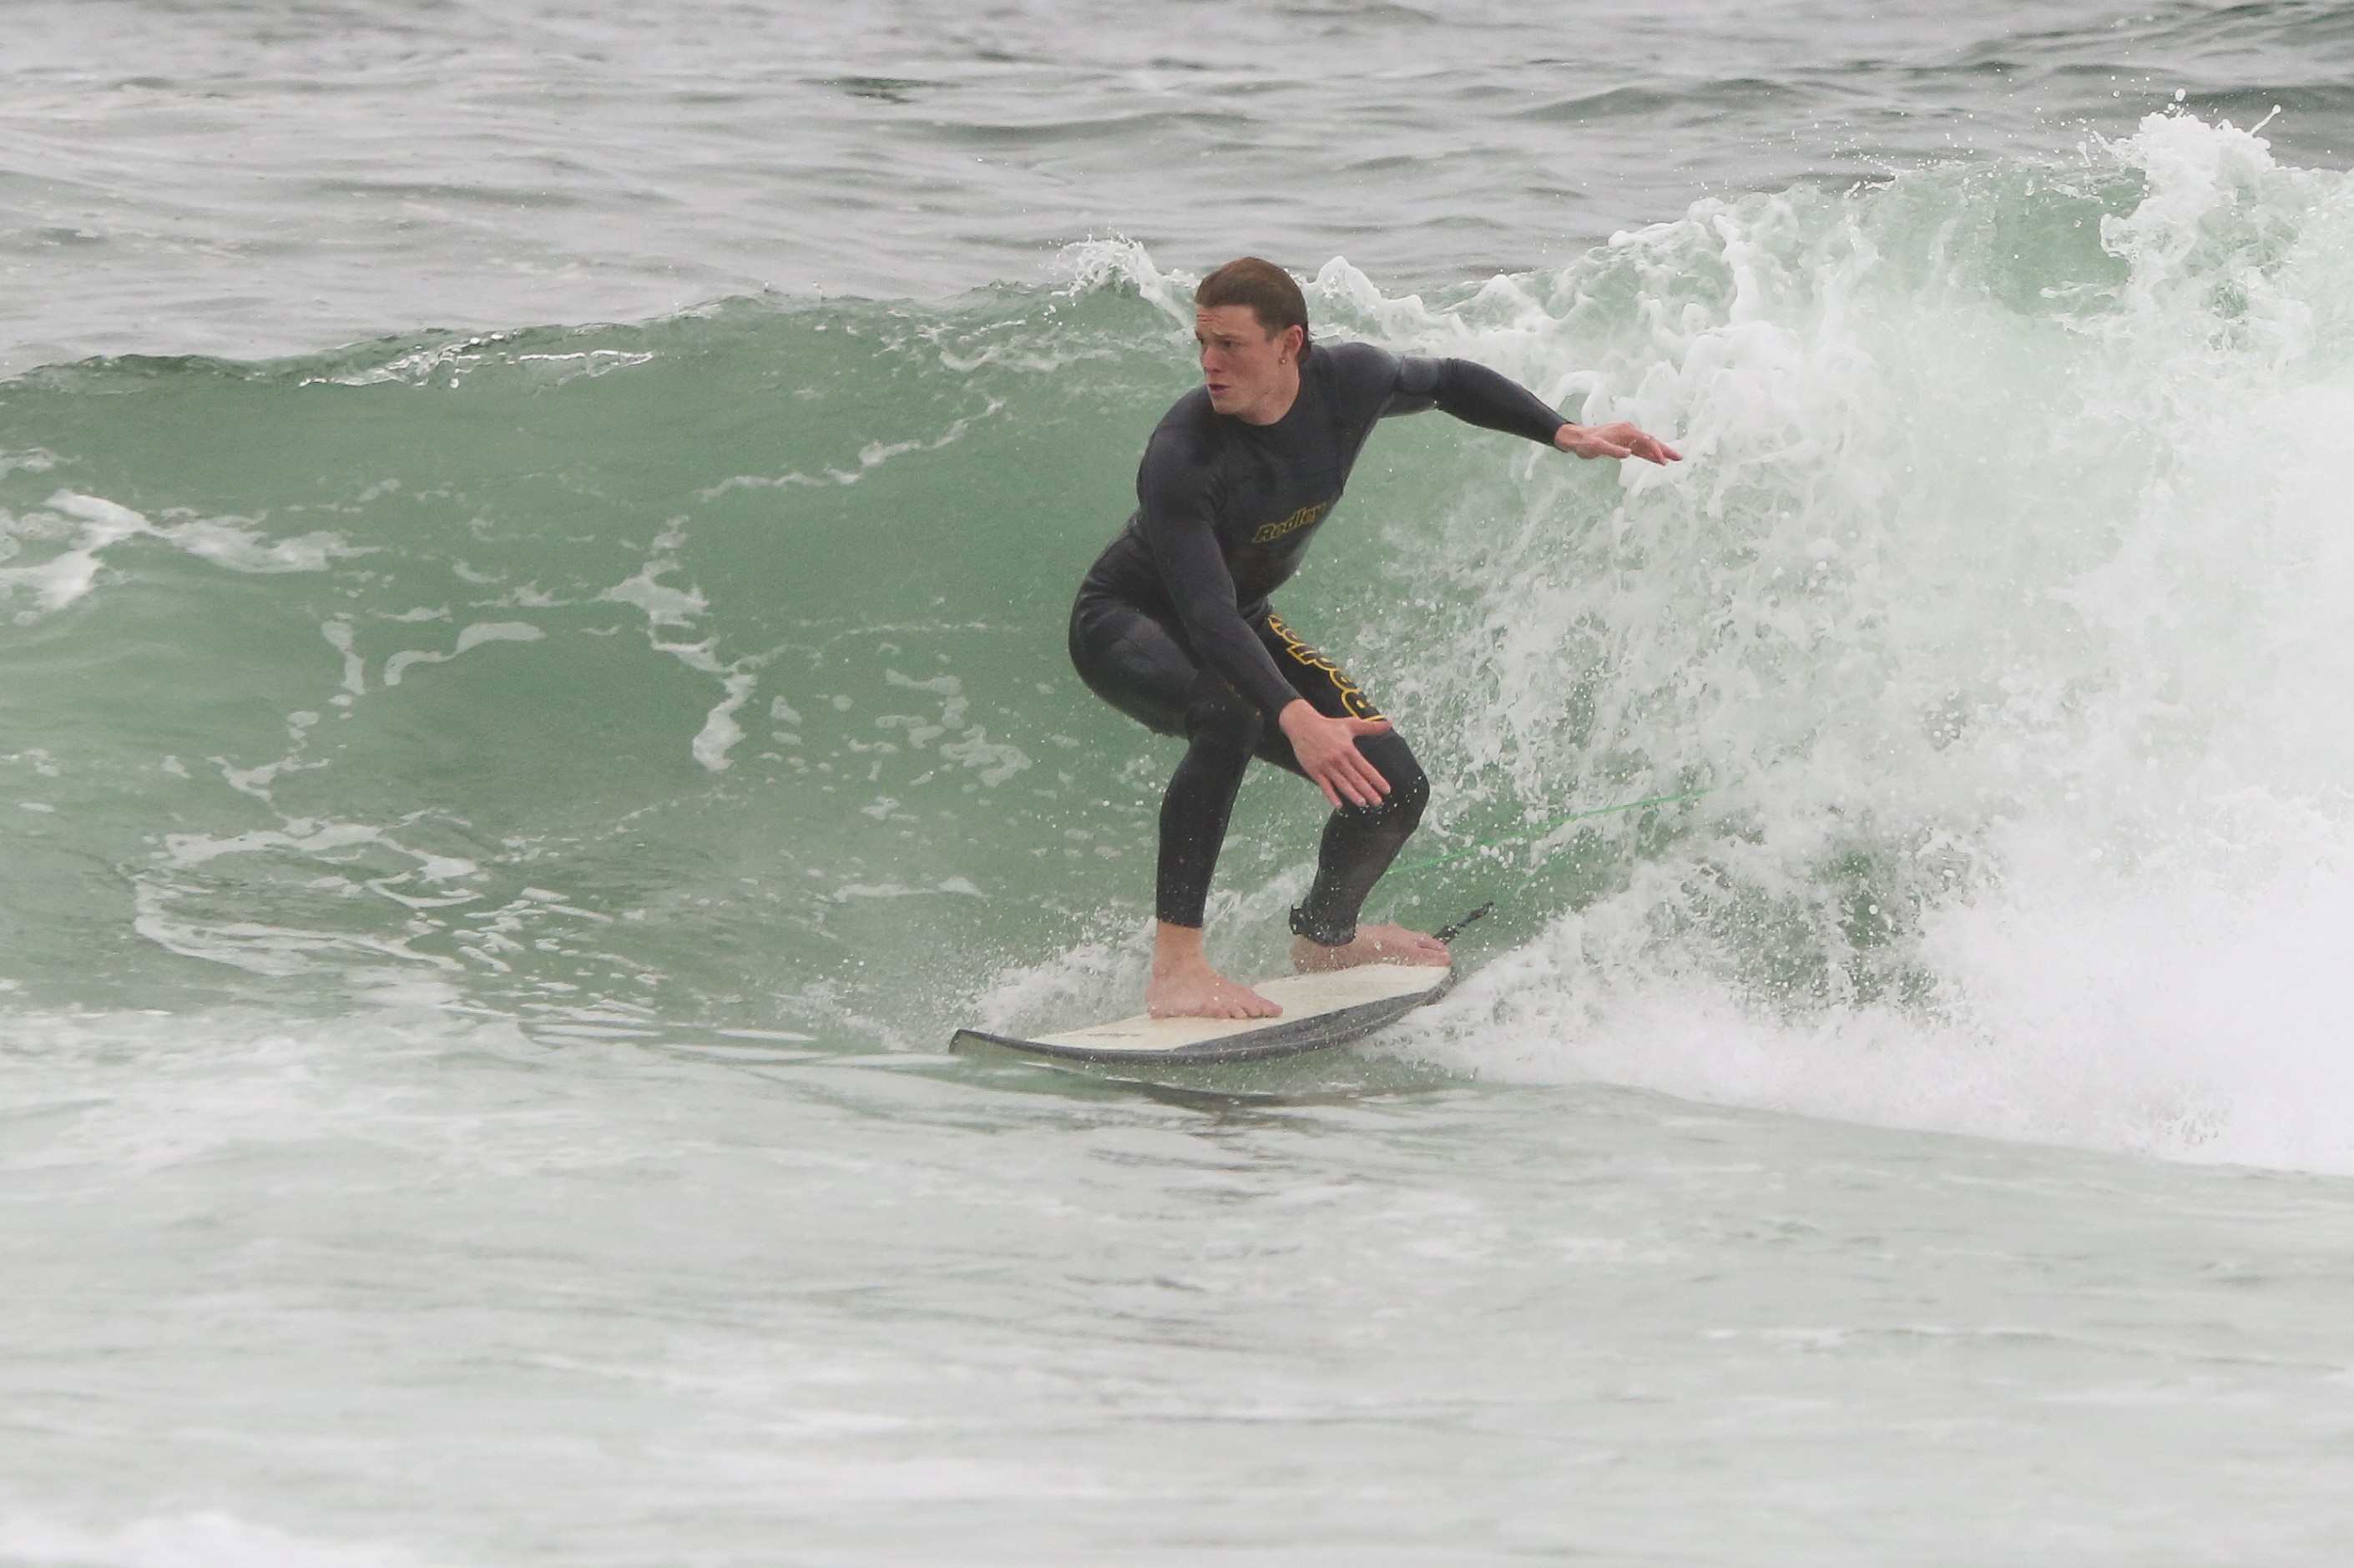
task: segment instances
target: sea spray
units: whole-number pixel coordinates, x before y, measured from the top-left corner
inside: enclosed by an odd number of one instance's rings
[[[1559,329],[1620,297],[1600,411],[1674,431],[1692,462],[1685,474],[1628,473],[1614,504],[1596,508],[1576,474],[1531,481],[1513,509],[1458,512],[1433,541],[1458,588],[1424,690],[1463,711],[1460,800],[1596,800],[1704,779],[1723,788],[1645,830],[1593,823],[1558,852],[1603,864],[1597,893],[1478,977],[1432,1033],[1442,1059],[1493,1073],[1589,1074],[1692,1095],[1887,1122],[2336,1169],[2354,1167],[2333,962],[2348,937],[2349,665],[2336,631],[2354,607],[2347,552],[2354,516],[2354,371],[2342,325],[2354,289],[2343,234],[2354,200],[2343,176],[2274,167],[2259,138],[2185,117],[2157,117],[2084,169],[1948,170],[1843,200],[1795,192],[1711,205],[1596,256]]]

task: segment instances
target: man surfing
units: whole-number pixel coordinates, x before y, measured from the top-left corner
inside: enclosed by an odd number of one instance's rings
[[[1083,579],[1069,625],[1073,663],[1092,692],[1155,731],[1189,740],[1161,808],[1154,953],[1146,1001],[1153,1017],[1259,1018],[1279,1015],[1279,1006],[1212,968],[1202,947],[1206,897],[1240,781],[1254,755],[1314,783],[1331,805],[1311,889],[1290,916],[1295,969],[1310,971],[1377,963],[1447,965],[1448,949],[1433,937],[1397,925],[1359,926],[1361,906],[1419,821],[1429,783],[1402,736],[1349,676],[1271,612],[1267,596],[1289,578],[1341,493],[1357,455],[1379,418],[1436,408],[1469,423],[1522,436],[1581,457],[1678,461],[1681,454],[1628,422],[1585,428],[1566,421],[1527,389],[1472,361],[1396,356],[1371,344],[1311,344],[1302,291],[1279,266],[1246,257],[1212,271],[1197,290],[1196,334],[1204,384],[1179,400],[1155,429],[1138,472],[1139,508]]]

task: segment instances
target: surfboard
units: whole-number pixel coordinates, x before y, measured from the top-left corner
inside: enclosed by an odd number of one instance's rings
[[[1362,1038],[1443,995],[1455,979],[1452,967],[1378,964],[1255,982],[1252,988],[1284,1009],[1280,1017],[1240,1020],[1134,1017],[1037,1036],[1009,1035],[971,1029],[959,1030],[951,1039],[951,1049],[987,1044],[1033,1055],[1099,1063],[1220,1063],[1270,1058],[1322,1049]]]

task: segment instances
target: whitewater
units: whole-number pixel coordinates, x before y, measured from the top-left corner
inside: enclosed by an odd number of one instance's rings
[[[2325,5],[1662,11],[1562,30],[1504,5],[1209,5],[1149,21],[1088,3],[611,12],[366,2],[256,14],[199,6],[26,6],[0,124],[0,1563],[45,1568],[927,1563],[2327,1563],[2342,1557],[2354,1471],[2354,1086],[2342,962],[2354,926],[2354,192],[2337,150],[2354,104],[2354,30]],[[1450,996],[1365,1046],[1287,1063],[1130,1076],[946,1053],[955,1027],[1056,1028],[1131,1006],[1144,980],[1158,797],[1177,753],[1087,695],[1062,651],[1076,581],[1128,512],[1143,436],[1189,385],[1193,280],[1246,248],[1295,270],[1321,337],[1480,360],[1584,420],[1635,419],[1686,453],[1676,470],[1575,462],[1432,415],[1384,424],[1282,611],[1395,716],[1434,779],[1430,814],[1369,911],[1431,927],[1491,899]],[[1275,972],[1323,810],[1310,790],[1254,774],[1217,874],[1212,956],[1244,977]]]

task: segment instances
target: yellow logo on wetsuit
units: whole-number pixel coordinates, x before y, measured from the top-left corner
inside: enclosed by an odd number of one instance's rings
[[[1264,525],[1252,535],[1249,542],[1255,545],[1266,544],[1318,523],[1330,509],[1331,503],[1326,502],[1301,508],[1282,521]]]
[[[1384,716],[1337,663],[1304,641],[1274,613],[1267,614],[1265,624],[1289,658],[1304,667],[1322,673],[1331,682],[1344,712],[1354,718],[1379,719]]]

